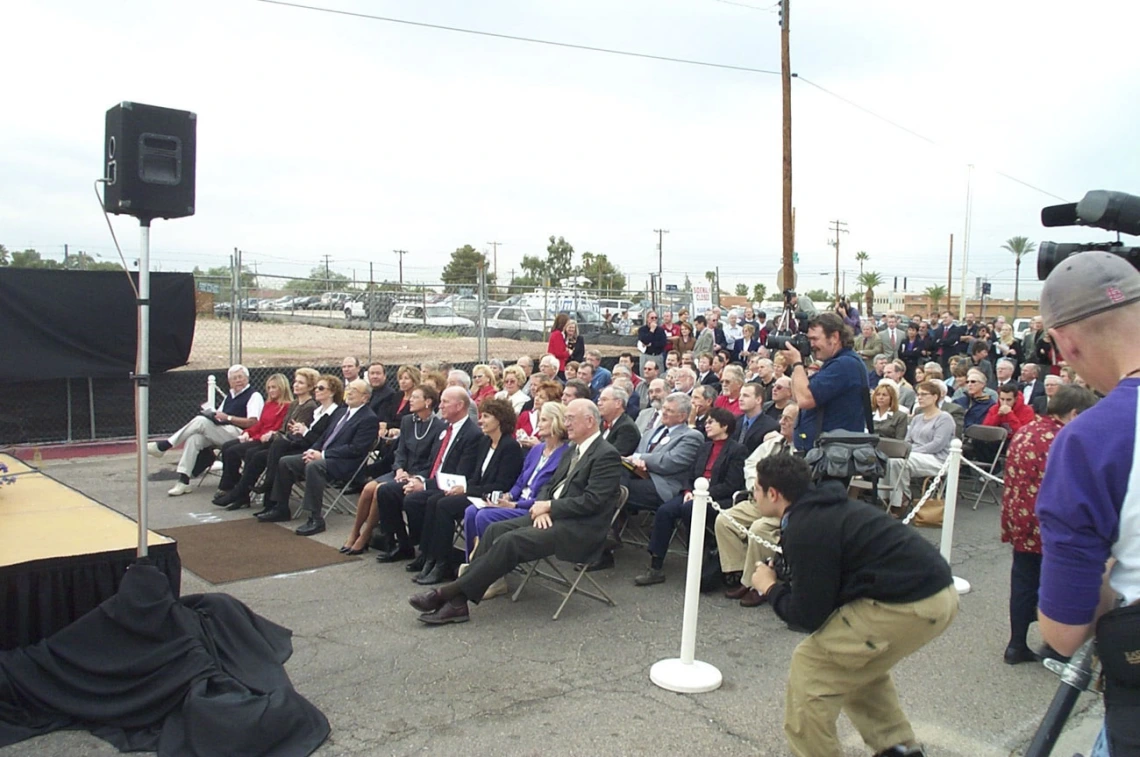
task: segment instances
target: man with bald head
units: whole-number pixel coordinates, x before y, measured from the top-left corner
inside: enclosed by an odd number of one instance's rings
[[[661,411],[664,400],[669,391],[664,379],[658,378],[648,383],[648,390],[646,394],[647,402],[642,405],[643,409],[638,416],[636,423],[639,433],[643,434],[649,429],[659,424],[661,420]]]
[[[529,512],[516,518],[492,524],[486,531],[466,572],[456,580],[433,590],[414,595],[408,601],[421,614],[418,619],[425,624],[440,625],[462,622],[469,620],[468,602],[478,603],[495,583],[501,581],[520,564],[555,555],[559,559],[581,563],[593,560],[603,547],[618,499],[622,465],[617,451],[601,437],[601,416],[597,406],[587,400],[577,399],[567,404],[564,420],[571,446],[563,456],[550,481],[543,487]]]

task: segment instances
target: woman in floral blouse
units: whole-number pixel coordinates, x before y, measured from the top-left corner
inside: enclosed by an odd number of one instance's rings
[[[1011,635],[1003,660],[1010,665],[1036,660],[1038,656],[1028,645],[1026,637],[1030,625],[1036,620],[1041,561],[1041,546],[1039,526],[1035,510],[1037,495],[1045,470],[1048,453],[1060,429],[1096,402],[1095,394],[1075,386],[1062,386],[1050,400],[1046,414],[1024,426],[1013,436],[1006,461],[1001,519],[1002,541],[1013,544],[1013,555],[1009,607]],[[1055,656],[1048,647],[1041,651],[1041,656]]]

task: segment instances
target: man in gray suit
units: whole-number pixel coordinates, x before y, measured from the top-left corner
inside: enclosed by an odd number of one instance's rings
[[[636,424],[639,434],[644,435],[647,430],[661,424],[662,405],[668,392],[667,384],[664,379],[658,378],[648,383],[648,391],[644,394],[642,408],[636,420]]]
[[[713,330],[707,326],[707,319],[702,315],[698,315],[694,320],[696,331],[696,340],[692,351],[695,357],[705,353],[712,353],[715,348],[715,334]]]
[[[626,460],[634,471],[622,477],[629,490],[628,504],[632,507],[654,509],[675,496],[685,485],[693,463],[704,442],[703,435],[687,426],[692,401],[686,394],[674,393],[666,397],[662,406],[660,424],[644,432],[636,453]]]
[[[898,318],[893,314],[886,315],[886,328],[878,333],[883,346],[882,352],[888,355],[891,360],[897,359],[899,346],[905,342],[906,338],[906,332],[898,328]]]
[[[493,524],[485,532],[468,570],[456,580],[433,590],[414,595],[408,601],[421,614],[418,619],[431,626],[468,621],[469,617],[468,601],[478,603],[492,583],[505,576],[520,564],[552,555],[567,561],[586,562],[594,558],[603,547],[618,499],[622,468],[621,459],[616,450],[601,438],[599,409],[588,400],[575,399],[566,407],[565,424],[572,446],[564,455],[549,483],[545,485],[527,515]]]

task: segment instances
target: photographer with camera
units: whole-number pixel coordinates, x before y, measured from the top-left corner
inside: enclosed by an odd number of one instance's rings
[[[808,320],[806,339],[802,334],[791,337],[770,337],[769,349],[780,349],[789,368],[792,384],[792,400],[801,408],[795,435],[795,448],[802,453],[812,448],[818,435],[823,432],[837,430],[860,432],[867,430],[867,418],[870,414],[868,387],[868,374],[863,362],[853,348],[853,334],[837,313],[825,312]],[[822,365],[817,373],[809,379],[804,360],[809,352]]]
[[[1045,330],[1064,359],[1096,390],[1107,396],[1060,429],[1050,452],[1036,507],[1041,532],[1042,556],[1038,608],[1040,633],[1045,642],[1064,655],[1072,655],[1094,632],[1105,677],[1105,730],[1092,753],[1096,757],[1140,754],[1140,665],[1136,665],[1136,639],[1140,637],[1140,440],[1137,433],[1140,410],[1140,342],[1120,336],[1134,333],[1140,320],[1140,274],[1125,258],[1099,250],[1071,255],[1056,263],[1041,292],[1041,309]]]
[[[849,499],[844,483],[827,479],[813,486],[811,469],[800,457],[774,454],[757,462],[753,497],[761,516],[780,519],[783,565],[756,563],[751,586],[770,602],[776,615],[791,626],[812,633],[794,650],[788,677],[784,730],[792,753],[804,757],[838,757],[845,753],[836,733],[836,721],[843,710],[877,757],[918,757],[925,754],[902,710],[890,674],[891,668],[941,634],[957,614],[958,598],[948,564],[923,536],[879,509]]]

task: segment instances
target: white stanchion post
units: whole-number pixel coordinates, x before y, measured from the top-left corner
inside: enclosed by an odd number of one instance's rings
[[[951,443],[946,482],[946,498],[945,498],[940,550],[944,559],[950,565],[959,482],[960,468],[962,453],[962,442],[954,438]],[[953,576],[954,584],[959,594],[967,594],[971,589],[971,584],[963,578]]]
[[[207,399],[206,403],[211,410],[216,410],[216,402],[217,384],[216,377],[212,374],[207,377]]]
[[[696,638],[705,524],[709,498],[709,481],[702,477],[695,481],[689,543],[680,658],[660,660],[651,667],[650,676],[652,682],[662,688],[679,693],[702,693],[718,689],[723,681],[722,674],[715,666],[694,659]]]

